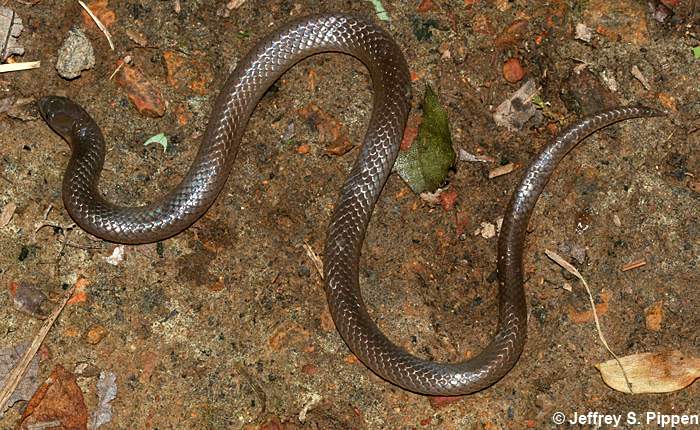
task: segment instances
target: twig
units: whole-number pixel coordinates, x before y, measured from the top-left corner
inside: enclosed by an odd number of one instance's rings
[[[117,73],[123,68],[125,64],[129,64],[131,61],[131,56],[127,55],[119,63],[117,67],[110,76],[108,80],[112,80]]]
[[[49,204],[48,206],[43,213],[43,219],[46,220],[48,219],[48,216],[51,211],[53,208],[52,204]]]
[[[7,377],[5,384],[0,391],[0,410],[4,410],[7,402],[17,387],[25,373],[31,361],[37,352],[54,323],[70,298],[75,290],[74,284],[65,294],[58,306],[57,306],[36,335],[30,346],[12,370]]]
[[[31,69],[40,68],[40,61],[32,61],[30,62],[26,62],[6,64],[0,64],[0,73],[11,72]]]
[[[83,245],[65,240],[65,246],[68,247],[80,249],[85,250],[93,250],[102,249],[105,247],[101,246],[95,246]]]
[[[635,260],[624,265],[623,266],[621,270],[624,272],[645,266],[647,264],[645,259],[641,259]]]
[[[115,50],[115,47],[113,43],[111,35],[104,24],[98,18],[82,0],[77,0],[81,6],[88,14],[93,20],[100,30],[103,32],[107,39],[110,46],[111,50]]]
[[[75,227],[75,223],[71,223],[65,226],[58,223],[47,220],[42,220],[44,221],[40,221],[35,224],[35,229],[34,233],[36,233],[41,229],[44,227],[51,227],[58,228],[64,230],[70,229],[74,227]]]
[[[73,229],[66,229],[68,230],[64,230],[64,235],[63,233],[64,238],[57,256],[55,264],[57,270],[60,266],[60,263],[62,258],[68,241],[68,237],[72,230]]]
[[[630,393],[634,393],[626,372],[619,358],[612,350],[609,346],[603,334],[597,313],[592,293],[586,281],[576,268],[557,254],[549,250],[545,250],[545,254],[552,260],[580,280],[584,286],[588,294],[593,316],[600,340],[608,351],[614,358],[618,364],[624,377]]]
[[[305,241],[303,245],[308,257],[310,258],[316,269],[321,278],[324,279],[323,268],[323,263],[321,259],[318,255],[309,244]]]

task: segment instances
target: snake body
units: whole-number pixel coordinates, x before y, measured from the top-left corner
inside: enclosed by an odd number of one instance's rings
[[[71,145],[72,153],[63,181],[63,198],[66,209],[77,224],[90,233],[109,241],[134,244],[158,241],[179,233],[198,219],[212,204],[225,184],[240,144],[241,137],[253,110],[265,92],[285,71],[306,57],[321,52],[342,52],[358,58],[370,71],[374,95],[373,110],[362,148],[341,191],[328,231],[324,257],[325,288],[330,310],[340,335],[362,362],[386,380],[414,392],[436,395],[467,394],[489,386],[506,374],[517,361],[525,343],[527,311],[523,287],[522,259],[527,224],[538,197],[561,158],[583,138],[601,127],[627,118],[659,115],[657,111],[640,107],[614,109],[588,118],[570,127],[539,155],[527,170],[508,207],[499,240],[499,323],[497,333],[489,345],[475,358],[456,364],[438,363],[418,358],[392,343],[379,329],[368,314],[361,295],[358,278],[360,252],[371,214],[396,158],[410,107],[410,75],[402,52],[388,33],[370,21],[350,15],[334,14],[309,16],[290,22],[264,38],[241,60],[224,85],[215,102],[203,140],[191,167],[178,186],[158,201],[144,207],[121,207],[108,202],[97,189],[105,155],[105,143],[100,129],[85,110],[67,98],[51,96],[39,100],[40,112],[48,124]]]

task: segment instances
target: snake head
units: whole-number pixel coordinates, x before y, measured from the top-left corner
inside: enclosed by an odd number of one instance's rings
[[[70,143],[77,135],[78,137],[81,128],[85,127],[86,123],[91,122],[89,115],[77,104],[71,100],[65,97],[55,96],[42,97],[38,102],[38,106],[41,116],[54,131]]]

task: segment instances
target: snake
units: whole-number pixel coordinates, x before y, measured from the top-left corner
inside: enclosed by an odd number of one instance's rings
[[[490,343],[475,357],[456,363],[431,361],[415,356],[386,337],[368,313],[359,284],[359,267],[361,250],[372,213],[398,154],[411,105],[411,75],[402,51],[389,33],[370,19],[341,13],[312,15],[290,21],[261,39],[238,64],[228,77],[214,102],[203,138],[191,166],[179,184],[155,202],[141,207],[124,207],[108,202],[97,188],[105,159],[105,141],[100,129],[86,110],[68,98],[50,95],[39,100],[38,107],[45,122],[71,146],[71,156],[63,177],[62,196],[65,208],[74,221],[87,232],[110,242],[136,244],[160,241],[183,231],[207,211],[225,185],[238,151],[243,133],[254,109],[269,87],[292,66],[311,55],[324,52],[345,53],[360,60],[369,71],[373,93],[372,113],[359,153],[341,190],[328,227],[323,258],[324,285],[330,313],[343,340],[360,361],[382,378],[407,390],[426,395],[457,395],[473,393],[490,386],[503,377],[518,361],[526,341],[527,313],[523,276],[523,251],[528,223],[538,198],[560,160],[585,137],[604,126],[629,118],[659,116],[660,111],[640,106],[614,108],[585,118],[565,129],[528,166],[507,207],[498,241],[498,327]]]

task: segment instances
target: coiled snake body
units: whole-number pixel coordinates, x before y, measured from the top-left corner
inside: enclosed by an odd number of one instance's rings
[[[38,105],[47,123],[71,145],[72,155],[63,180],[63,200],[68,213],[86,231],[109,241],[134,244],[158,241],[183,231],[207,211],[223,187],[233,164],[244,129],[254,108],[267,89],[287,70],[301,60],[316,53],[332,51],[347,53],[361,60],[369,70],[373,85],[374,98],[372,114],[361,151],[343,187],[328,230],[324,258],[325,289],[332,316],[343,339],[361,361],[382,377],[406,389],[424,394],[451,395],[471,393],[491,385],[509,371],[518,359],[525,341],[527,311],[523,287],[522,262],[526,227],[538,197],[561,158],[582,139],[599,128],[627,118],[659,115],[657,111],[640,107],[614,109],[588,118],[570,127],[539,155],[527,170],[508,207],[499,240],[499,323],[497,333],[490,344],[475,358],[457,364],[437,363],[415,357],[386,338],[367,314],[358,283],[360,251],[371,214],[396,158],[410,107],[410,81],[408,68],[401,51],[389,34],[368,20],[348,15],[335,14],[310,16],[288,23],[259,42],[239,64],[226,82],[215,102],[201,146],[188,172],[178,186],[160,200],[144,207],[120,207],[105,201],[97,187],[105,156],[105,144],[100,129],[82,108],[68,99],[54,96],[43,98]]]

